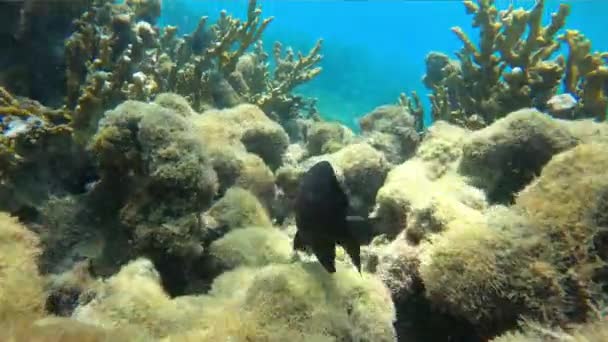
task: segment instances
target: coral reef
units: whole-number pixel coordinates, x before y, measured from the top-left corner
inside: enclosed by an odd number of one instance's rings
[[[413,311],[437,310],[436,324],[458,331],[452,324],[463,326],[470,324],[476,338],[486,339],[516,327],[520,317],[562,327],[574,322],[584,322],[604,300],[605,273],[604,232],[605,180],[598,173],[605,166],[604,143],[607,125],[586,121],[573,122],[556,120],[529,109],[511,113],[489,127],[474,133],[440,121],[429,129],[414,157],[391,170],[377,196],[374,216],[379,219],[377,227],[389,242],[378,242],[369,247],[367,268],[377,273],[391,289],[401,323],[397,328],[405,336],[419,336],[419,329],[411,329]],[[498,185],[510,179],[518,179],[518,187],[510,187],[508,206],[488,206],[484,192],[492,200]],[[506,151],[519,144],[526,147],[512,153],[516,160],[524,154],[532,161],[515,164],[490,146],[498,146]],[[517,170],[517,165],[534,168],[533,177],[526,177],[523,169],[507,177],[505,170]],[[497,178],[484,178],[479,175],[503,175]],[[478,158],[485,160],[470,164]]]
[[[249,104],[243,104],[233,108],[221,110],[212,109],[204,112],[193,120],[203,142],[212,149],[223,149],[228,146],[252,153],[262,158],[265,163],[273,169],[277,168],[282,161],[282,157],[289,143],[289,138],[281,126],[267,117],[257,106]]]
[[[606,120],[606,62],[602,59],[606,54],[590,52],[590,43],[579,32],[570,30],[560,36],[556,34],[564,27],[571,8],[566,4],[560,4],[559,9],[551,15],[551,22],[545,26],[541,25],[546,4],[544,0],[539,1],[529,10],[512,7],[499,11],[492,0],[465,0],[466,13],[473,15],[473,27],[480,29],[479,46],[475,45],[459,26],[451,29],[465,46],[457,53],[458,61],[450,60],[447,55],[434,52],[427,55],[426,62],[427,71],[424,81],[425,86],[434,92],[431,96],[433,120],[445,120],[470,128],[480,128],[488,125],[512,111],[527,107],[534,107],[540,110],[548,110],[548,103],[558,92],[563,79],[565,91],[580,99],[571,117],[594,117],[600,120]],[[567,59],[561,55],[551,59],[559,49],[561,41],[565,41],[571,49]],[[556,111],[558,115],[568,113]]]
[[[150,337],[143,333],[127,329],[107,329],[78,322],[74,320],[65,318],[50,317],[31,322],[27,321],[19,322],[4,322],[1,324],[0,339],[7,341],[13,341],[68,342],[108,342],[112,341],[121,342],[126,342],[130,341],[139,342],[150,341]]]
[[[512,8],[498,12],[492,0],[464,1],[482,35],[478,47],[459,29],[453,29],[465,45],[457,61],[438,53],[428,54],[425,85],[434,91],[432,99],[434,124],[425,129],[419,96],[402,94],[397,104],[379,106],[359,120],[361,135],[338,123],[322,121],[313,101],[294,94],[296,87],[321,73],[321,40],[305,56],[275,43],[271,61],[260,38],[273,18],[264,18],[255,0],[249,0],[244,20],[223,12],[212,26],[204,16],[193,33],[179,38],[176,27],[156,27],[161,9],[159,0],[79,1],[60,18],[53,35],[66,29],[65,20],[82,12],[65,44],[67,82],[65,106],[54,110],[34,100],[58,107],[54,100],[63,91],[55,79],[56,92],[36,94],[9,81],[0,95],[0,340],[181,341],[385,341],[590,340],[603,338],[607,283],[608,169],[604,54],[591,52],[590,42],[575,30],[556,37],[570,9],[563,4],[547,26],[540,25],[545,3],[541,0],[528,11]],[[349,201],[348,220],[361,238],[362,273],[355,272],[344,248],[336,249],[337,272],[329,275],[311,254],[294,252],[295,223],[293,205],[303,173],[322,160],[329,161]],[[17,34],[27,38],[50,22],[29,20],[48,9],[66,5],[27,1],[16,4],[0,4],[1,18],[21,9],[19,29],[14,16],[0,38]],[[570,56],[551,59],[562,41],[570,46]],[[563,77],[566,94],[556,94]]]
[[[219,194],[223,194],[230,187],[235,186],[248,190],[256,196],[266,208],[270,209],[275,198],[275,178],[272,170],[278,167],[282,161],[282,157],[289,143],[289,139],[285,132],[280,125],[268,118],[256,105],[244,104],[230,109],[218,110],[209,110],[191,119],[198,137],[207,150],[214,169],[218,175],[219,183]]]
[[[581,145],[555,156],[542,171],[538,180],[531,184],[518,195],[515,205],[527,213],[538,232],[551,237],[552,248],[547,252],[558,268],[564,272],[563,282],[567,284],[570,293],[582,297],[574,302],[572,311],[579,314],[592,310],[592,306],[605,301],[602,287],[606,280],[605,265],[607,256],[605,252],[606,235],[605,228],[607,223],[606,210],[608,203],[608,183],[603,171],[608,164],[605,152],[606,144],[589,143]]]
[[[88,194],[94,207],[106,221],[104,232],[111,227],[125,234],[130,256],[146,255],[152,259],[160,272],[165,274],[165,285],[178,292],[183,285],[191,263],[201,257],[205,246],[215,235],[205,228],[200,213],[210,207],[218,189],[218,180],[210,158],[200,141],[191,122],[177,112],[153,103],[127,101],[112,110],[108,111],[100,122],[98,131],[91,140],[89,148],[98,166],[99,178]],[[182,266],[173,267],[176,263]]]

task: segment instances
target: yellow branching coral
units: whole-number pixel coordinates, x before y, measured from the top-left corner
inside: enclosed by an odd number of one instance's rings
[[[230,76],[229,80],[234,89],[249,102],[256,104],[263,109],[266,114],[279,121],[285,120],[297,117],[301,108],[308,105],[310,117],[316,116],[315,100],[310,101],[307,105],[301,97],[293,95],[292,91],[298,86],[313,79],[321,73],[322,69],[318,65],[322,59],[321,51],[323,40],[319,39],[306,56],[300,52],[295,53],[290,46],[283,51],[283,45],[279,42],[275,42],[273,49],[273,55],[275,67],[273,72],[269,71],[268,55],[264,50],[262,41],[255,43],[253,52],[240,57],[236,69]]]
[[[457,53],[460,63],[456,64],[448,60],[447,56],[429,55],[427,59],[427,74],[436,76],[425,79],[425,85],[433,91],[432,102],[433,116],[437,119],[444,119],[471,128],[480,128],[512,111],[525,107],[535,106],[542,109],[557,90],[564,71],[564,60],[560,57],[550,61],[551,56],[559,49],[559,42],[554,36],[564,25],[570,10],[566,4],[561,4],[557,12],[553,14],[551,22],[544,27],[541,22],[545,1],[539,0],[531,10],[509,8],[498,12],[493,0],[466,0],[464,3],[468,14],[473,14],[473,27],[480,29],[480,43],[477,47],[459,26],[451,29],[464,45],[461,51]]]
[[[256,0],[248,0],[247,18],[242,20],[222,11],[217,22],[209,26],[207,17],[201,17],[195,30],[179,38],[176,27],[171,26],[161,29],[154,25],[160,11],[158,0],[130,0],[121,5],[106,1],[95,2],[75,23],[76,31],[66,41],[67,87],[67,107],[74,111],[73,125],[76,131],[77,140],[83,142],[94,133],[104,109],[114,106],[127,99],[151,102],[157,94],[170,92],[182,95],[197,112],[211,108],[233,107],[244,102],[259,104],[268,113],[267,102],[280,109],[276,110],[284,113],[285,103],[291,104],[298,101],[288,94],[294,87],[313,78],[320,72],[320,68],[312,67],[320,61],[320,41],[310,53],[294,61],[293,54],[279,60],[281,64],[273,80],[266,71],[261,74],[259,86],[249,86],[246,92],[237,87],[245,82],[232,83],[232,76],[238,68],[240,61],[261,37],[273,18],[264,18]]]
[[[247,15],[247,20],[243,22],[230,16],[224,11],[221,12],[219,21],[212,29],[217,38],[217,42],[209,48],[208,54],[219,58],[219,69],[228,71],[228,73],[234,70],[239,57],[243,55],[248,48],[254,43],[259,40],[262,34],[269,24],[273,19],[272,17],[261,19],[262,10],[256,6],[256,0],[249,0]],[[231,50],[231,46],[238,41],[239,45],[237,50]]]
[[[570,93],[578,96],[581,100],[579,108],[582,112],[581,116],[592,116],[599,120],[603,121],[607,119],[608,111],[608,95],[607,91],[608,81],[608,64],[606,60],[608,57],[608,52],[601,53],[591,51],[591,42],[577,30],[567,30],[564,34],[560,35],[559,39],[567,43],[569,50],[569,54],[567,59],[565,79],[565,90]]]

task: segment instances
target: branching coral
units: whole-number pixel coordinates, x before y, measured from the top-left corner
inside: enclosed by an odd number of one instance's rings
[[[236,71],[230,76],[234,88],[251,103],[257,104],[268,114],[280,121],[297,117],[301,108],[305,105],[304,100],[300,97],[292,95],[291,92],[295,87],[312,79],[318,75],[322,69],[316,65],[323,59],[320,53],[323,40],[319,40],[306,56],[299,52],[296,59],[292,48],[287,48],[285,55],[283,57],[283,48],[281,42],[275,42],[273,53],[275,69],[271,76],[269,69],[268,56],[264,51],[261,40],[256,44],[254,52],[243,56],[239,60]]]
[[[566,91],[577,96],[581,99],[578,110],[578,116],[587,117],[594,117],[600,121],[608,120],[608,52],[601,53],[597,52],[591,52],[591,42],[579,32],[575,30],[567,30],[564,34],[560,35],[559,39],[566,42],[569,47],[569,54],[567,59],[565,80],[564,80]]]
[[[74,126],[85,138],[92,133],[103,109],[113,106],[126,99],[149,101],[161,92],[173,92],[184,96],[197,112],[212,107],[231,107],[246,101],[259,105],[269,114],[275,112],[277,117],[288,116],[292,107],[303,101],[289,93],[294,87],[313,78],[321,71],[313,66],[321,60],[319,42],[307,57],[300,55],[296,61],[290,49],[285,59],[280,56],[280,43],[275,50],[277,66],[272,80],[267,69],[265,53],[261,49],[261,42],[251,56],[246,52],[258,41],[273,18],[262,18],[262,13],[255,0],[249,0],[246,21],[239,20],[223,11],[215,24],[207,25],[208,18],[203,16],[194,32],[179,38],[176,27],[169,26],[161,30],[153,24],[159,13],[154,6],[155,1],[128,1],[123,5],[112,4],[101,0],[77,21],[77,31],[66,41],[68,106],[74,109]],[[256,75],[248,74],[251,67]]]
[[[449,61],[445,55],[432,54],[427,57],[427,76],[425,82],[426,86],[433,90],[432,103],[434,120],[443,119],[472,128],[482,127],[516,109],[533,106],[543,109],[550,98],[556,92],[564,71],[564,60],[560,57],[554,60],[549,59],[560,47],[554,35],[565,25],[565,19],[569,13],[569,7],[565,4],[560,5],[558,12],[554,13],[550,24],[543,26],[541,22],[545,1],[539,0],[531,10],[509,8],[499,12],[494,4],[494,0],[466,0],[464,3],[468,14],[474,15],[473,26],[480,28],[480,43],[477,47],[460,27],[451,29],[463,43],[465,47],[457,53],[460,63]]]

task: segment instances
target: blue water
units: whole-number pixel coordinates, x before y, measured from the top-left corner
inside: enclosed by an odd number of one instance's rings
[[[429,111],[428,92],[420,82],[425,70],[424,57],[429,51],[441,51],[455,58],[453,53],[461,48],[461,43],[449,29],[453,26],[460,26],[475,41],[478,34],[471,26],[471,16],[466,15],[462,2],[458,0],[426,1],[404,0],[368,0],[348,1],[326,0],[259,0],[265,17],[275,17],[263,37],[266,49],[271,49],[274,41],[279,40],[285,45],[307,52],[318,38],[324,38],[323,55],[323,73],[315,80],[298,88],[296,92],[319,98],[318,106],[325,119],[338,120],[355,129],[357,118],[379,105],[395,102],[401,92],[417,91],[423,100],[427,117]],[[608,51],[608,0],[584,0],[574,1],[546,0],[545,25],[550,19],[550,13],[556,11],[560,3],[568,3],[571,7],[571,13],[567,20],[566,28],[580,30],[593,41],[593,50]],[[164,0],[161,24],[179,25],[181,33],[193,31],[200,16],[207,15],[214,21],[223,8],[237,17],[246,17],[247,0]],[[510,3],[527,8],[534,4],[534,0],[497,0],[498,9],[505,9]]]

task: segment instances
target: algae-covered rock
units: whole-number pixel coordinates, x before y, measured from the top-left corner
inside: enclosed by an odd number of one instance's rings
[[[226,192],[230,187],[235,186],[245,189],[253,193],[265,206],[269,207],[275,195],[275,178],[272,172],[260,157],[242,150],[237,147],[227,146],[221,149],[212,148],[209,155],[212,165],[218,176],[219,184],[219,188],[218,192],[220,195]]]
[[[127,101],[105,115],[100,123],[100,127],[91,144],[91,149],[99,161],[103,182],[118,185],[126,180],[132,189],[126,196],[126,203],[122,210],[124,219],[135,224],[139,221],[162,222],[168,217],[176,218],[189,213],[197,213],[209,205],[217,189],[216,176],[204,151],[187,122],[181,115],[155,104]]]
[[[276,228],[268,227],[248,227],[230,232],[210,245],[210,254],[221,267],[225,269],[232,269],[239,266],[259,267],[274,263],[288,263],[291,259],[293,250],[290,238],[284,233]]]
[[[177,94],[173,93],[161,93],[156,96],[154,102],[159,105],[175,112],[186,118],[197,114],[191,107],[187,100],[181,96]]]
[[[365,143],[358,143],[349,145],[332,154],[318,158],[314,158],[305,163],[305,170],[321,160],[328,160],[339,174],[343,181],[343,184],[349,196],[350,204],[354,211],[362,215],[366,216],[373,205],[376,194],[383,183],[389,169],[389,165],[384,155]]]
[[[328,157],[329,161],[340,170],[344,178],[344,184],[349,194],[350,203],[354,211],[365,217],[371,210],[378,190],[383,184],[389,169],[389,165],[385,157],[379,152],[367,144],[361,143],[349,145]]]
[[[363,133],[365,141],[385,154],[388,160],[393,163],[400,163],[412,156],[416,149],[420,141],[420,137],[416,130],[416,119],[405,107],[397,105],[385,105],[376,108],[371,112],[359,119],[359,124]]]
[[[570,299],[574,315],[583,315],[591,309],[579,293],[588,293],[592,295],[600,295],[596,286],[607,282],[605,262],[608,261],[606,228],[608,224],[608,178],[606,172],[608,165],[607,144],[581,144],[570,150],[557,155],[546,165],[538,179],[518,194],[515,206],[526,212],[538,233],[550,237],[551,248],[548,252],[548,256],[561,270],[569,270],[567,279],[571,278],[568,287],[574,297]]]
[[[534,109],[522,109],[508,115],[504,118],[496,121],[492,125],[474,133],[468,143],[464,146],[462,162],[459,170],[464,174],[470,176],[474,185],[485,190],[491,202],[509,203],[513,201],[513,196],[539,174],[543,166],[556,154],[574,146],[577,142],[567,129],[548,116]]]
[[[90,301],[80,306],[72,316],[80,322],[99,327],[110,327],[120,329],[135,329],[156,339],[162,338],[166,341],[196,340],[281,341],[324,341],[345,340],[396,341],[394,326],[395,314],[389,292],[382,283],[372,276],[341,267],[335,276],[328,275],[318,264],[299,263],[295,264],[272,264],[259,268],[239,267],[216,278],[208,294],[204,295],[169,298],[162,289],[158,275],[150,262],[141,258],[128,264],[115,276],[100,282]]]
[[[522,327],[519,329],[507,332],[491,340],[493,342],[525,342],[548,341],[564,341],[581,342],[604,341],[608,340],[608,323],[602,319],[594,319],[589,322],[582,324],[575,324],[565,329],[563,328],[547,326],[537,322],[523,322]]]
[[[329,341],[342,340],[395,341],[396,337],[392,323],[395,318],[394,308],[387,290],[378,280],[368,274],[360,275],[354,270],[340,269],[333,278],[323,270],[320,265],[309,264],[271,265],[258,269],[238,269],[221,275],[215,282],[210,294],[222,303],[219,307],[210,309],[204,316],[198,328],[184,335],[218,339],[235,338],[239,340],[298,341]]]
[[[562,290],[558,284],[559,276],[556,269],[552,265],[541,260],[536,257],[543,242],[541,237],[529,234],[529,223],[523,218],[515,213],[506,213],[502,211],[482,224],[472,225],[454,221],[444,233],[433,236],[429,245],[423,247],[421,256],[420,275],[425,287],[426,297],[437,307],[444,308],[453,315],[464,318],[475,326],[481,333],[492,335],[514,327],[520,316],[553,318],[557,318],[564,299]]]
[[[136,255],[146,254],[152,257],[161,271],[172,273],[167,278],[177,281],[186,276],[171,272],[187,273],[186,263],[200,256],[202,252],[201,243],[208,239],[200,221],[200,213],[210,206],[218,188],[217,177],[209,157],[188,120],[174,111],[153,103],[127,101],[105,114],[99,125],[99,129],[91,141],[90,148],[98,163],[101,180],[93,189],[91,196],[99,201],[111,201],[95,205],[104,208],[103,216],[115,216],[120,225],[129,232],[131,245],[130,252]]]
[[[91,294],[92,299],[76,309],[72,316],[77,321],[99,327],[126,329],[136,329],[155,338],[163,337],[181,331],[190,325],[190,317],[196,313],[188,307],[180,305],[169,297],[161,286],[160,277],[151,262],[146,259],[137,259],[124,266],[117,274],[105,280],[101,280]]]
[[[234,187],[228,190],[223,197],[212,206],[206,214],[212,217],[216,223],[218,227],[224,227],[230,230],[252,226],[259,227],[268,227],[272,226],[268,213],[257,198],[250,192],[242,188]]]
[[[555,120],[559,123],[574,137],[581,143],[608,143],[608,122],[600,122],[590,119],[585,119],[583,120]]]
[[[150,341],[151,337],[140,331],[133,329],[119,329],[105,328],[83,323],[70,318],[54,317],[46,317],[35,321],[7,322],[0,323],[0,340],[5,341],[12,341],[63,342],[78,342],[82,341],[93,342],[107,342],[111,341],[120,342],[141,342]]]
[[[421,282],[418,270],[420,262],[420,247],[407,243],[406,240],[397,238],[388,245],[380,249],[377,258],[376,272],[375,273],[389,289],[392,297],[395,302],[400,302],[415,294],[415,293]]]
[[[407,238],[416,244],[431,234],[443,231],[449,222],[456,219],[469,221],[472,225],[482,219],[481,211],[487,206],[483,192],[467,184],[467,179],[459,175],[456,170],[461,157],[462,146],[465,142],[466,130],[445,123],[439,122],[431,128],[417,151],[415,157],[396,167],[390,171],[384,183],[378,192],[373,215],[379,219],[378,229],[392,238],[405,230]]]
[[[18,222],[16,218],[10,216],[6,213],[0,212],[0,322],[16,321],[41,317],[44,311],[44,295],[43,280],[38,271],[36,261],[40,253],[38,237]]]
[[[261,157],[270,168],[275,169],[280,165],[283,154],[289,144],[289,138],[281,126],[267,117],[262,110],[253,105],[243,104],[229,109],[217,110],[213,109],[204,112],[192,120],[201,139],[208,148],[220,150],[228,146],[237,147],[243,147],[247,151]]]
[[[276,171],[277,184],[284,193],[284,197],[289,203],[294,199],[301,176],[319,161],[330,161],[339,181],[349,197],[350,207],[353,215],[367,216],[372,209],[377,191],[383,183],[390,166],[383,154],[366,143],[354,143],[346,146],[334,153],[308,158],[297,166],[286,165]]]
[[[322,155],[323,154],[334,153],[350,143],[354,138],[354,133],[346,127],[336,122],[323,122],[321,121],[312,123],[307,132],[306,141],[306,148],[310,156]]]

